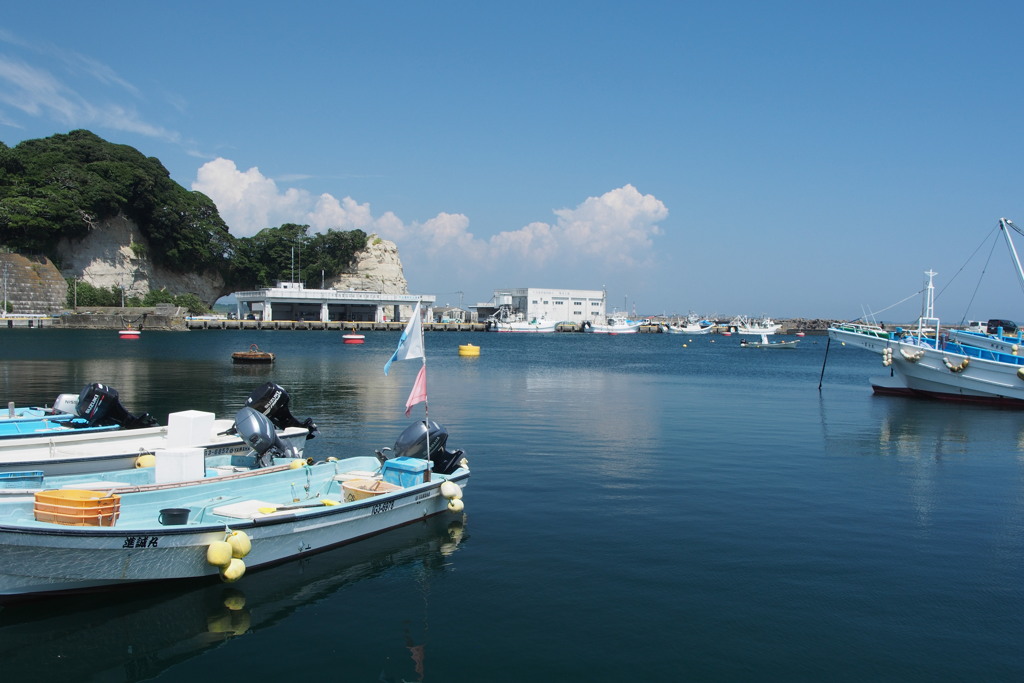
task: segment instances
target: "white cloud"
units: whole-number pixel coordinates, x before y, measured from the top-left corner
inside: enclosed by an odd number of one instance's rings
[[[146,122],[134,107],[120,103],[117,99],[127,93],[133,98],[140,96],[138,90],[105,65],[75,53],[70,53],[53,46],[45,56],[59,60],[74,76],[87,78],[83,85],[97,85],[116,89],[114,97],[98,94],[85,97],[64,82],[48,69],[0,54],[0,124],[22,127],[11,111],[19,112],[24,116],[47,119],[71,128],[103,128],[140,134],[149,137],[177,143],[181,139],[178,133]],[[21,46],[15,37],[6,32],[0,32],[0,41]],[[35,46],[32,51],[40,52]]]
[[[375,217],[368,203],[361,203],[350,197],[339,199],[327,193],[316,196],[299,188],[280,189],[274,180],[266,177],[255,167],[241,172],[231,160],[219,158],[200,167],[192,188],[210,196],[235,236],[250,236],[264,228],[289,223],[310,224],[312,231],[362,229],[398,243],[407,275],[412,282],[418,271],[428,272],[440,257],[452,271],[479,270],[479,263],[498,262],[507,265],[513,275],[558,262],[621,268],[641,267],[654,258],[654,238],[662,232],[657,224],[669,215],[666,206],[653,195],[643,195],[630,184],[584,200],[577,207],[555,210],[555,223],[534,222],[516,230],[502,232],[487,238],[473,235],[467,215],[444,212],[421,222],[406,223],[390,211]]]

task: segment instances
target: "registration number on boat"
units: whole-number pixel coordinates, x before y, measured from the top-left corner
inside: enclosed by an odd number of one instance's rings
[[[394,505],[394,500],[390,500],[379,503],[373,505],[371,509],[371,514],[377,514],[389,511],[393,509]]]

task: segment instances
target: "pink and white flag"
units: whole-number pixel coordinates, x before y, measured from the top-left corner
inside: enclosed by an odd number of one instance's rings
[[[426,380],[426,366],[424,363],[419,371],[411,392],[406,403],[406,409],[405,413],[407,417],[410,416],[412,406],[427,401]]]

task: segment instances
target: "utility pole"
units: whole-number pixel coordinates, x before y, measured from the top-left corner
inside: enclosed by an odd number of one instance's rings
[[[3,309],[0,317],[7,317],[8,293],[8,283],[9,263],[5,262],[3,266],[3,275],[4,297]]]

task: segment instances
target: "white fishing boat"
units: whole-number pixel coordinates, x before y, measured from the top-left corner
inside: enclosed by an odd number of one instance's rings
[[[769,341],[766,333],[760,334],[760,341],[751,341],[744,339],[740,341],[740,346],[746,348],[771,349],[793,349],[797,347],[799,340]]]
[[[585,330],[592,333],[617,335],[615,334],[627,334],[638,333],[641,323],[637,321],[631,321],[623,314],[616,313],[607,318],[606,324],[590,323],[586,323]]]
[[[715,323],[707,319],[701,318],[695,314],[689,314],[685,321],[661,326],[665,332],[673,334],[686,334],[690,335],[711,333],[715,327]]]
[[[736,316],[729,324],[729,330],[734,333],[752,335],[769,334],[769,335],[777,333],[781,327],[781,324],[775,322],[770,318],[766,316],[756,319],[752,319],[745,316]]]
[[[228,582],[239,580],[246,570],[295,559],[441,514],[463,512],[462,494],[470,473],[462,452],[446,450],[447,433],[435,423],[419,421],[403,432],[390,457],[356,456],[240,479],[216,479],[182,488],[165,488],[124,494],[72,489],[39,492],[29,501],[0,501],[0,596],[23,596],[114,587],[140,582],[219,577]]]
[[[0,439],[0,473],[31,470],[40,470],[49,475],[74,474],[133,468],[142,458],[147,459],[159,449],[201,447],[207,455],[241,455],[250,451],[249,446],[234,430],[234,419],[216,419],[214,414],[202,411],[181,411],[169,414],[168,425],[104,431],[70,430],[61,433],[12,439]],[[280,437],[302,454],[306,440],[316,435],[318,429],[311,419],[300,422],[290,413],[288,393],[278,385],[268,382],[250,395],[245,404],[267,415],[279,430]],[[123,409],[116,400],[116,392],[107,391],[94,394],[83,416],[92,417]]]
[[[41,470],[0,472],[0,500],[30,497],[39,492],[52,489],[71,489],[100,490],[118,494],[163,488],[179,488],[200,483],[214,477],[247,478],[273,471],[278,471],[305,464],[298,450],[282,441],[269,418],[247,406],[236,415],[234,428],[250,449],[245,455],[207,455],[199,448],[156,449],[148,458],[137,461],[136,466],[129,469],[77,474],[49,475]]]
[[[914,395],[958,401],[1024,407],[1024,358],[1015,354],[964,343],[953,338],[942,327],[934,311],[934,271],[928,271],[925,292],[924,311],[915,330],[880,331],[870,326],[861,327],[849,325],[835,326],[829,329],[829,338],[878,353],[889,374],[870,378],[874,392],[881,394]],[[1000,229],[1010,249],[1020,280],[1024,284],[1024,276],[1009,231],[1022,232],[1006,218],[1000,220]]]
[[[534,317],[529,320],[520,312],[513,309],[510,305],[502,304],[494,315],[489,317],[485,323],[488,330],[500,332],[529,333],[551,333],[556,331],[558,321],[548,321],[543,316],[540,318]]]

